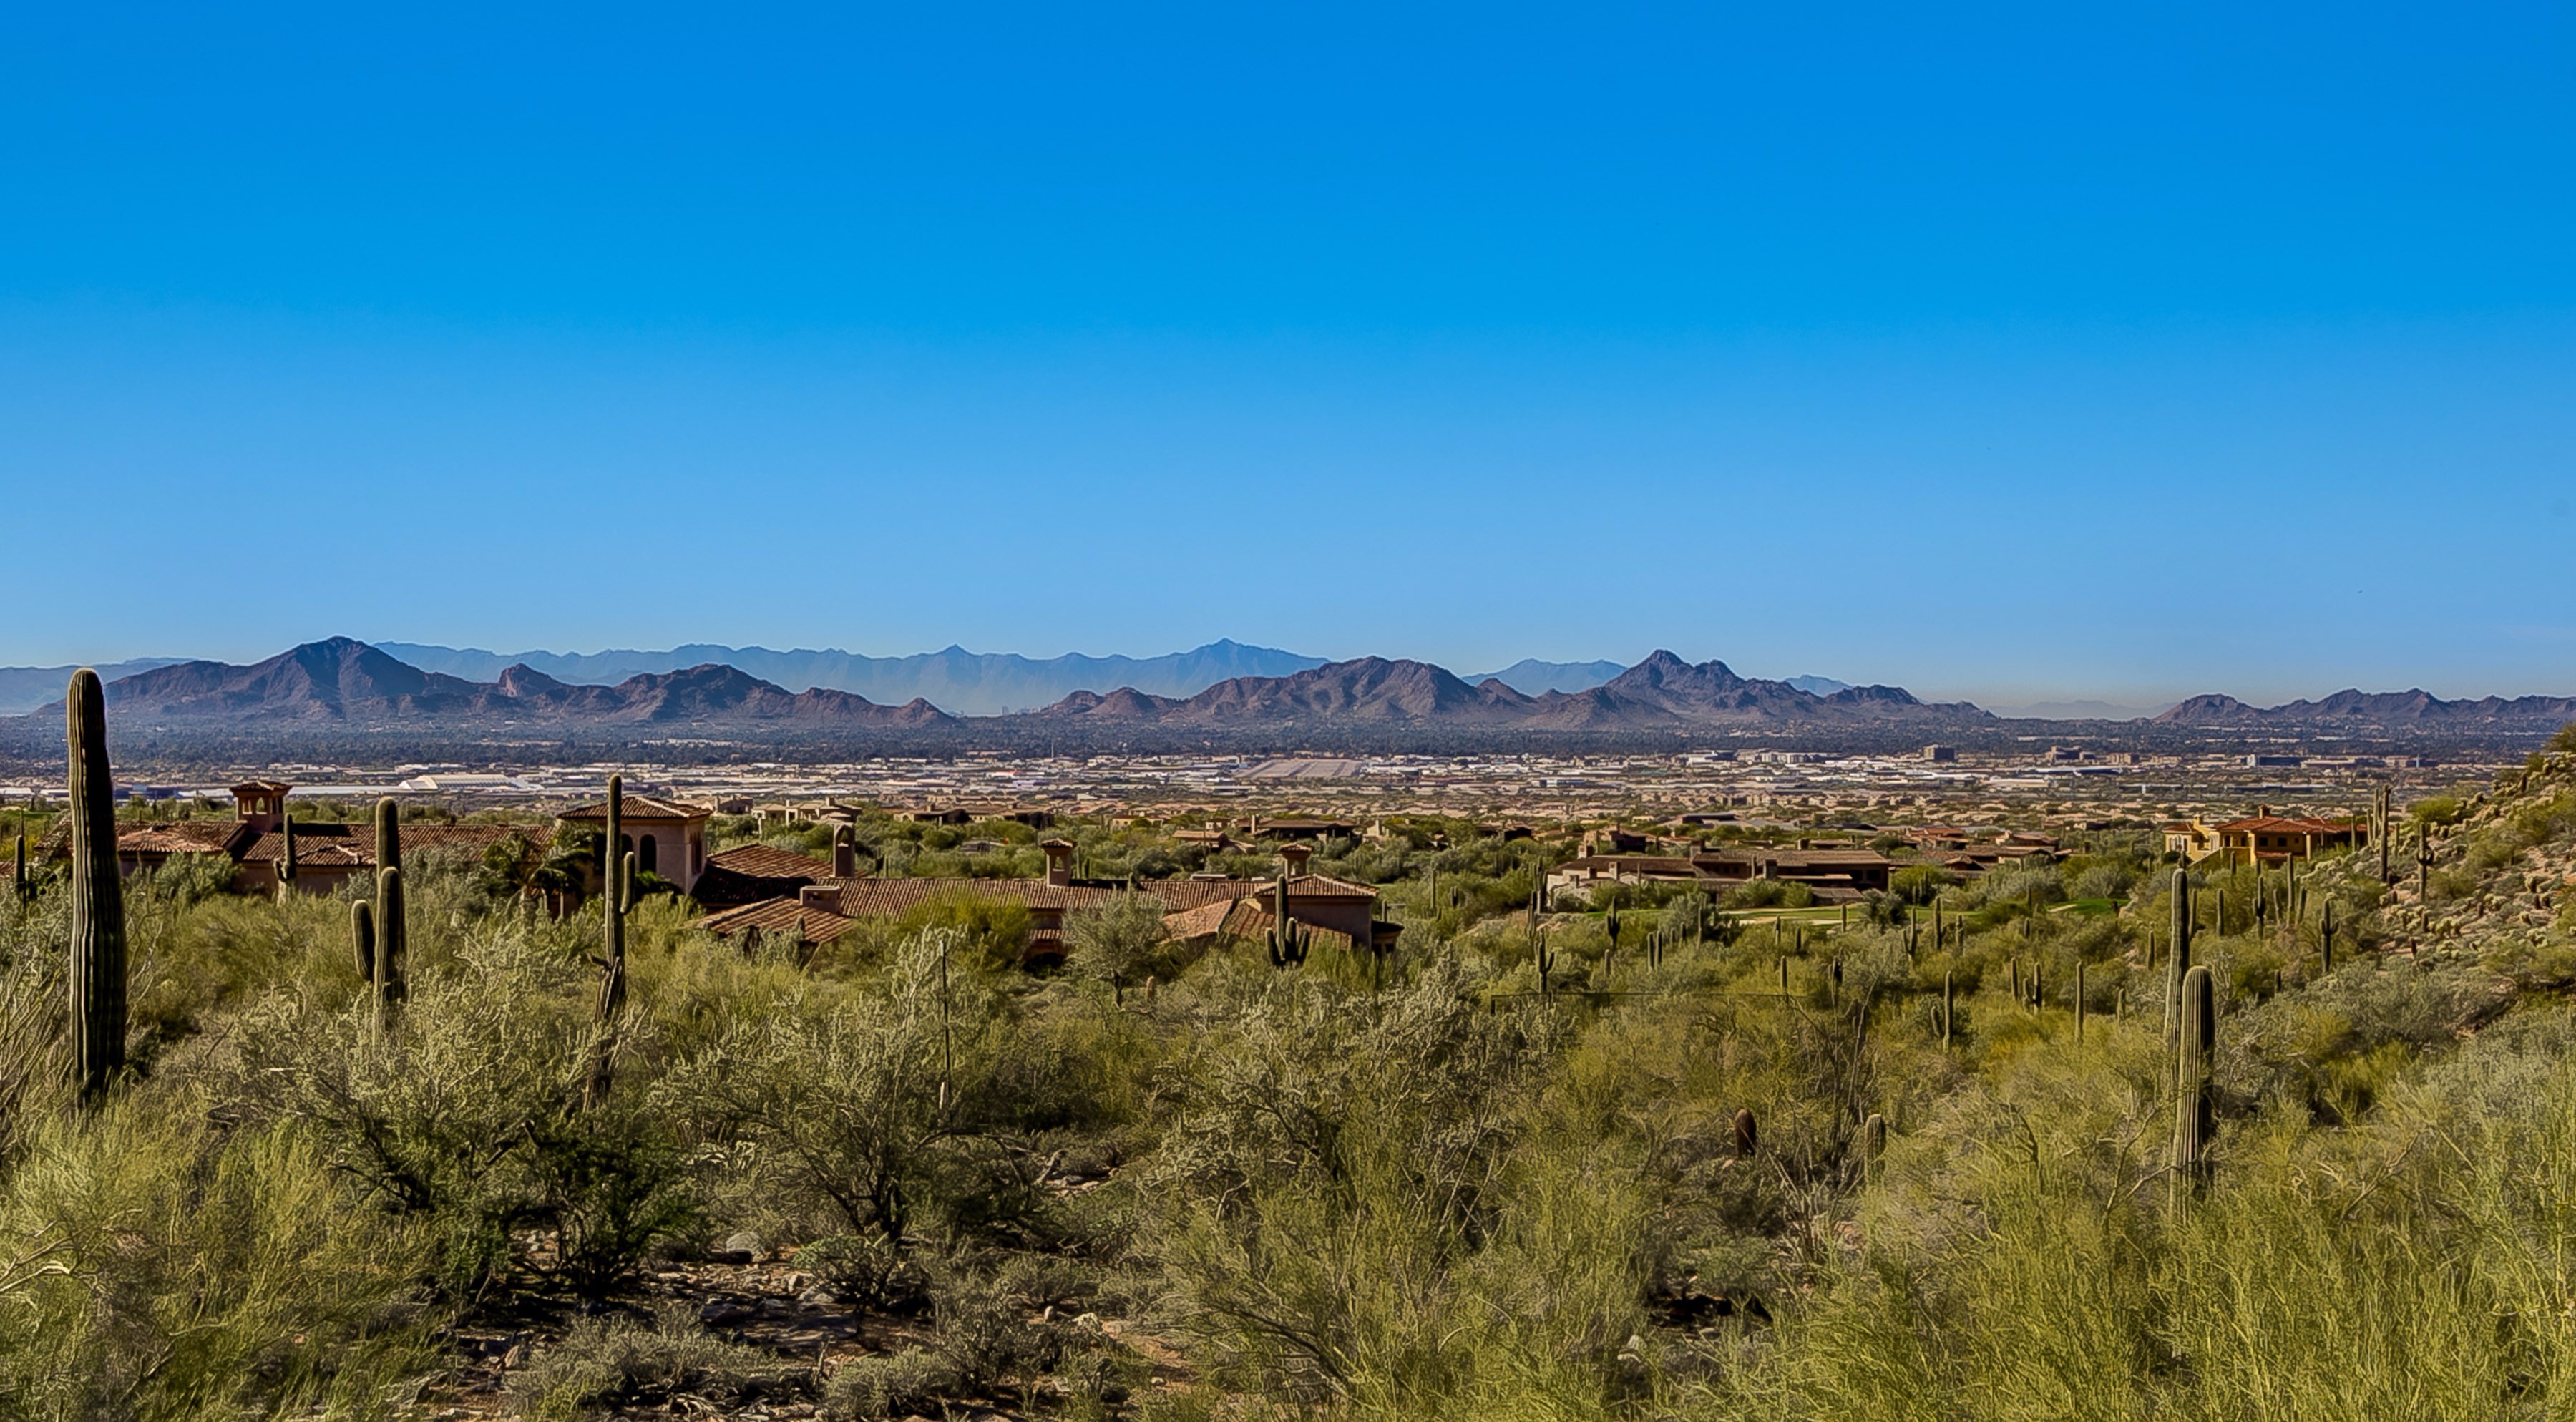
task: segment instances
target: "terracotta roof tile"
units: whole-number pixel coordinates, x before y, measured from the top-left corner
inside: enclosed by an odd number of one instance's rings
[[[709,817],[713,812],[706,807],[639,794],[623,794],[621,798],[621,814],[628,819],[696,819]],[[602,800],[572,807],[558,813],[558,819],[605,820],[607,801]]]
[[[120,854],[202,854],[225,853],[230,840],[242,827],[238,822],[202,820],[140,825],[119,829],[116,848]]]
[[[1165,931],[1172,939],[1186,943],[1221,935],[1229,917],[1237,907],[1238,900],[1227,899],[1205,903],[1192,908],[1166,913],[1164,920]]]
[[[760,844],[750,844],[727,850],[709,857],[706,862],[709,869],[719,868],[754,878],[775,879],[801,878],[812,882],[830,877],[830,865],[811,856]]]
[[[375,868],[373,826],[297,822],[294,832],[299,869],[327,867]],[[532,827],[500,825],[446,825],[407,822],[401,826],[401,850],[406,854],[458,848],[477,853],[517,835],[541,843],[546,837]],[[238,856],[241,862],[277,862],[283,858],[284,834],[274,831],[262,834]]]
[[[703,927],[720,937],[730,937],[749,929],[764,934],[801,934],[800,943],[828,943],[836,940],[856,926],[854,920],[826,909],[805,906],[798,896],[790,895],[757,902],[711,915],[701,922]]]
[[[1272,929],[1275,921],[1270,903],[1259,899],[1247,898],[1235,904],[1218,931],[1220,937],[1254,940],[1265,939]],[[1318,946],[1351,951],[1355,942],[1348,933],[1299,920],[1299,925]]]

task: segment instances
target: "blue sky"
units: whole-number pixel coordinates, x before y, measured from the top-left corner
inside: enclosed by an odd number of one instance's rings
[[[2420,684],[2445,694],[2575,692],[2576,14],[2562,7],[1573,7],[549,9],[15,7],[0,19],[0,454],[12,577],[0,662],[265,653],[323,634],[556,650],[684,642],[1154,653],[1227,636],[1325,655],[1416,654],[1460,669],[1672,650],[1767,675],[1811,671],[1990,700],[2229,691],[2255,699]]]

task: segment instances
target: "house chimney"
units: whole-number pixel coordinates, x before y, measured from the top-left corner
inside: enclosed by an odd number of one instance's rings
[[[1070,842],[1060,839],[1048,839],[1039,845],[1047,857],[1047,883],[1060,887],[1069,886],[1072,881],[1072,859],[1075,846]]]
[[[1312,852],[1311,846],[1300,843],[1290,843],[1282,846],[1280,853],[1289,874],[1293,877],[1307,873],[1307,862]]]
[[[800,887],[797,906],[804,911],[824,911],[838,913],[841,906],[840,888],[836,885],[808,885]]]
[[[837,879],[856,878],[854,834],[849,827],[843,826],[836,829],[833,836],[832,859],[832,874]]]

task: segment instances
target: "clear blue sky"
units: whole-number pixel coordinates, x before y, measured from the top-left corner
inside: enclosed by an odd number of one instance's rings
[[[603,10],[12,6],[0,24],[0,464],[11,598],[0,662],[179,653],[248,658],[329,633],[519,649],[680,643],[1156,653],[1226,635],[1325,655],[1416,654],[1468,671],[1523,657],[1631,659],[1658,645],[1768,675],[1811,671],[1981,697],[2311,694],[2342,687],[2576,693],[2576,13],[2562,6],[1507,7],[620,7]]]

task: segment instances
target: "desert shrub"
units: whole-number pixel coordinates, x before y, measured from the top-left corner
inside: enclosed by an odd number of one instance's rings
[[[438,1278],[450,1296],[471,1303],[517,1286],[601,1295],[664,1236],[686,1229],[694,1216],[676,1144],[632,1089],[582,1110],[582,1095],[601,1036],[588,1020],[587,973],[506,931],[487,938],[448,968],[417,977],[391,1033],[375,1035],[357,1004],[334,1014],[282,998],[251,1015],[244,1027],[237,1092],[252,1109],[311,1123],[331,1164],[354,1180],[371,1204],[424,1230]],[[520,1246],[532,1230],[552,1245],[543,1263]]]
[[[1814,900],[1813,892],[1807,885],[1791,881],[1772,879],[1751,879],[1733,887],[1726,893],[1725,904],[1734,909],[1777,907],[1796,909],[1811,906]]]
[[[374,1216],[298,1130],[268,1127],[221,1134],[168,1097],[137,1093],[117,1099],[105,1111],[55,1117],[31,1131],[0,1195],[0,1229],[9,1241],[0,1279],[0,1396],[14,1416],[162,1418],[299,1414],[309,1409],[353,1416],[390,1416],[394,1385],[423,1367],[430,1350],[415,1279],[423,1261],[417,1232]]]
[[[2418,828],[2429,826],[2446,826],[2458,823],[2466,814],[2466,805],[2456,796],[2443,795],[2421,798],[2407,806],[2407,815]]]
[[[178,908],[186,908],[231,891],[237,867],[225,854],[187,854],[174,856],[152,872],[135,876],[128,884],[128,897],[151,896]]]
[[[881,974],[847,992],[808,996],[752,1018],[675,1068],[654,1097],[670,1118],[688,1121],[697,1140],[737,1140],[751,1150],[728,1164],[757,1172],[765,1184],[825,1207],[847,1234],[880,1232],[900,1244],[925,1225],[997,1226],[1000,1216],[1037,1208],[1035,1185],[988,1131],[995,1119],[988,1073],[996,1057],[1002,1007],[989,981],[969,963],[956,962],[942,975],[943,934],[933,931],[908,940]]]
[[[2006,907],[2025,904],[2034,900],[2043,906],[2063,901],[2067,896],[2063,877],[2054,866],[2035,865],[2008,869],[1999,868],[1986,874],[1976,885],[1985,903]]]
[[[1446,1394],[1483,1340],[1522,1328],[1553,1337],[1568,1281],[1593,1279],[1591,1248],[1631,1227],[1632,1217],[1585,1192],[1607,1177],[1557,1173],[1513,1127],[1509,1107],[1530,1057],[1528,1030],[1553,1031],[1543,1014],[1501,1019],[1480,1010],[1473,982],[1439,959],[1402,995],[1385,998],[1374,1013],[1290,983],[1246,1011],[1191,1064],[1177,1117],[1143,1187],[1159,1218],[1170,1316],[1226,1379],[1273,1393],[1395,1405],[1405,1397]],[[1522,1161],[1534,1190],[1527,1213],[1507,1212],[1513,1158]],[[1513,1292],[1523,1286],[1548,1291],[1551,1304]],[[1586,1255],[1586,1267],[1569,1273],[1567,1255]]]
[[[1863,893],[1861,903],[1863,923],[1872,927],[1889,928],[1901,926],[1907,920],[1907,909],[1902,899],[1891,892],[1868,890]]]
[[[952,1365],[942,1354],[914,1346],[891,1352],[873,1354],[853,1360],[833,1375],[826,1387],[825,1416],[850,1422],[890,1422],[913,1415],[930,1415],[942,1410],[941,1401],[957,1396],[963,1385]]]
[[[2129,865],[2121,863],[2094,863],[2081,870],[2074,878],[2071,888],[2072,897],[2080,899],[2125,899],[2139,878],[2138,871]]]
[[[1659,930],[1668,944],[1695,941],[1712,930],[1715,902],[1706,894],[1694,889],[1674,896],[1664,904],[1659,921]]]
[[[2506,936],[2491,945],[2481,957],[2482,965],[2525,989],[2563,990],[2576,984],[2576,938],[2572,938],[2562,929],[2554,933]]]
[[[882,1234],[826,1236],[804,1245],[794,1257],[798,1268],[809,1272],[842,1299],[859,1308],[882,1312],[911,1312],[929,1304],[930,1278],[895,1242]]]
[[[1012,1285],[1018,1281],[1009,1273],[995,1275],[976,1268],[951,1265],[934,1275],[932,1302],[939,1340],[936,1351],[955,1387],[976,1392],[988,1391],[1011,1379],[1032,1376],[1051,1368],[1064,1352],[1064,1325],[1031,1319],[1041,1306]]]
[[[1065,918],[1063,932],[1071,966],[1078,972],[1110,984],[1114,995],[1122,1000],[1125,989],[1168,967],[1162,951],[1166,938],[1163,901],[1147,893],[1121,893],[1099,905],[1078,910]]]
[[[1956,875],[1936,865],[1918,864],[1895,869],[1890,877],[1890,888],[1904,903],[1914,906],[1927,906],[1947,887],[1956,881]]]
[[[684,1400],[699,1405],[788,1398],[804,1393],[807,1370],[765,1351],[721,1339],[708,1332],[688,1303],[673,1300],[658,1307],[649,1326],[625,1316],[576,1319],[564,1337],[510,1377],[510,1392],[533,1422],[572,1422],[608,1405],[664,1404],[677,1411]]]

